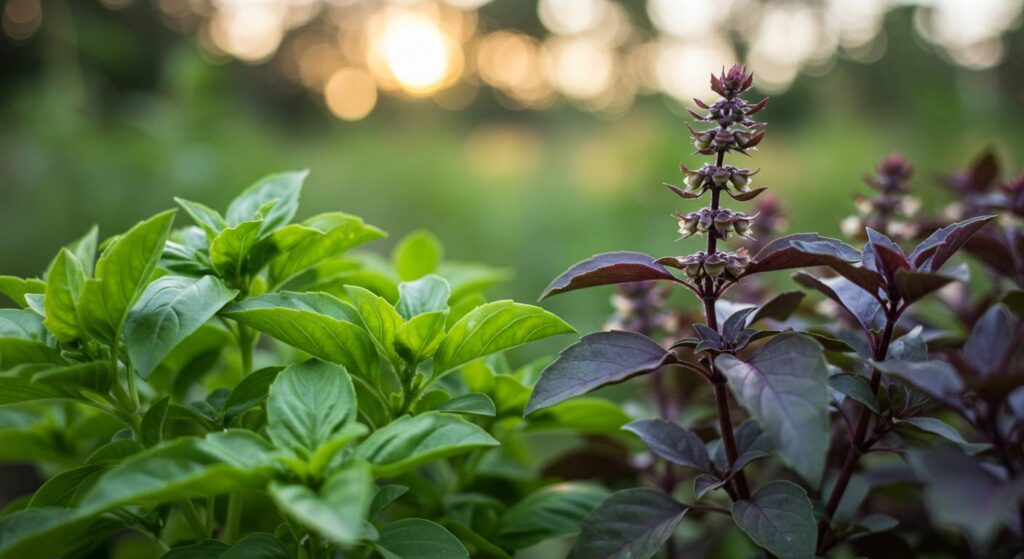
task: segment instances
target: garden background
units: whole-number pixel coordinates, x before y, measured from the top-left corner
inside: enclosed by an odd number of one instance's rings
[[[173,204],[174,194],[220,208],[242,188],[267,172],[309,168],[300,217],[336,209],[359,215],[393,235],[373,247],[383,253],[406,232],[425,227],[441,237],[451,259],[483,262],[513,271],[514,279],[491,291],[491,297],[532,301],[565,266],[595,253],[627,247],[652,254],[685,254],[692,250],[673,244],[672,211],[691,210],[659,185],[679,181],[678,162],[695,162],[683,120],[691,96],[705,94],[708,73],[739,60],[748,63],[771,102],[763,115],[772,132],[753,156],[752,168],[766,161],[758,181],[784,200],[790,230],[813,230],[839,237],[839,221],[853,212],[851,193],[864,190],[860,178],[891,150],[905,154],[918,168],[913,185],[927,208],[942,208],[949,199],[939,185],[943,174],[964,166],[975,152],[992,145],[1012,173],[1024,162],[1024,35],[1019,31],[1023,3],[1015,0],[822,1],[694,0],[540,0],[357,1],[351,0],[4,0],[0,49],[0,273],[35,276],[66,239],[79,237],[95,222],[109,235]],[[599,328],[610,313],[609,288],[561,298],[545,305],[584,332]],[[557,339],[518,354],[523,360],[567,343]]]

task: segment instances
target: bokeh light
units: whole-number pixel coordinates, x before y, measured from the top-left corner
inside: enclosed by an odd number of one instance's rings
[[[374,91],[387,96],[432,97],[442,108],[464,108],[488,92],[505,107],[516,109],[545,109],[564,99],[579,109],[608,116],[621,113],[638,95],[661,94],[683,105],[699,92],[708,72],[737,61],[749,64],[759,76],[759,87],[771,93],[787,89],[802,73],[821,74],[840,56],[867,63],[884,56],[888,42],[883,27],[887,13],[899,9],[912,11],[915,32],[953,64],[975,71],[998,66],[1007,56],[1004,35],[1021,25],[1021,0],[823,0],[814,2],[751,0],[648,0],[637,7],[618,0],[537,0],[536,13],[542,32],[502,27],[496,19],[484,16],[491,0],[153,0],[168,27],[184,33],[193,33],[212,61],[231,57],[256,65],[277,57],[284,76],[316,93],[322,92],[329,78],[343,68],[362,68],[374,83]],[[27,40],[35,34],[42,20],[40,0],[8,0],[3,13],[4,32],[13,39]],[[121,9],[133,0],[102,0],[110,9]]]
[[[367,116],[373,109],[377,101],[377,90],[375,82],[368,72],[359,68],[342,68],[333,73],[327,81],[324,90],[324,96],[328,107],[333,114],[341,119],[349,121],[359,120]]]

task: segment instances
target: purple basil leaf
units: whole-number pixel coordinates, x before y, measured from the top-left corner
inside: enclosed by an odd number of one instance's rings
[[[524,416],[603,386],[623,381],[637,375],[653,371],[674,357],[654,341],[643,335],[630,332],[613,331],[596,333],[585,336],[577,343],[564,350],[556,361],[543,371],[525,408]]]
[[[734,341],[737,337],[746,327],[748,317],[753,313],[758,310],[757,307],[750,307],[738,311],[732,314],[724,323],[722,333],[722,339],[729,341]]]
[[[798,272],[792,277],[796,282],[810,289],[817,290],[838,304],[852,316],[862,327],[866,331],[881,329],[884,324],[885,316],[883,306],[866,291],[849,281],[841,277],[827,278],[819,278],[804,272]]]
[[[985,378],[999,372],[1006,360],[1008,353],[1017,350],[1014,344],[1014,338],[1013,333],[1017,325],[1015,319],[1003,305],[997,305],[990,308],[975,324],[963,347],[963,355],[966,361],[970,364]]]
[[[939,273],[915,271],[901,269],[896,272],[894,278],[894,284],[897,292],[907,304],[912,303],[938,290],[955,281],[962,281],[966,280],[967,269],[964,265],[949,273]]]
[[[938,229],[916,247],[910,256],[910,260],[915,269],[925,271],[936,271],[977,232],[997,216],[979,216]]]
[[[745,465],[757,459],[769,456],[773,449],[770,442],[758,423],[752,419],[747,419],[735,429],[734,436],[738,456],[736,462],[730,466],[723,443],[720,438],[708,444],[708,449],[717,468],[723,472],[733,472],[742,470]]]
[[[811,260],[810,266],[825,266],[830,268],[839,275],[857,285],[876,298],[885,285],[885,278],[880,274],[857,264],[843,257],[842,253],[835,248],[832,244],[823,242],[798,242],[794,242],[794,248],[806,254]]]
[[[786,320],[792,313],[796,311],[805,296],[803,292],[799,291],[792,291],[779,294],[757,309],[757,311],[748,322],[748,326],[754,324],[761,320],[768,319],[772,319],[782,321]]]
[[[862,263],[865,268],[882,273],[889,277],[899,268],[910,268],[910,263],[902,249],[887,236],[870,228],[866,228],[868,240],[862,252]]]
[[[1013,483],[1006,483],[991,473],[979,459],[965,455],[962,451],[950,446],[925,450],[911,451],[907,457],[909,462],[921,476],[928,482],[924,490],[924,503],[933,521],[939,524],[955,526],[965,531],[976,544],[984,548],[1017,510],[1016,504],[1024,494],[1024,484],[1019,480]]]
[[[705,495],[711,491],[719,488],[726,484],[727,480],[720,479],[713,475],[707,474],[700,474],[694,478],[694,496],[696,500],[702,499]]]
[[[840,241],[824,237],[811,233],[802,233],[779,238],[767,244],[754,256],[750,265],[744,275],[797,268],[822,265],[818,254],[807,254],[798,248],[796,243],[806,243],[821,242],[829,246],[836,257],[849,262],[859,261],[860,253],[855,249]]]
[[[715,360],[715,366],[728,380],[729,385],[738,400],[762,426],[782,461],[794,470],[813,487],[819,487],[824,469],[829,442],[829,414],[828,371],[821,346],[811,338],[794,333],[786,333],[775,337],[743,361],[730,354],[719,355]]]
[[[636,252],[610,252],[596,255],[573,266],[554,280],[541,295],[540,300],[553,295],[587,287],[652,280],[676,280],[674,276],[651,256]]]
[[[829,377],[829,386],[833,389],[869,408],[873,413],[880,414],[881,410],[876,395],[871,391],[869,383],[863,376],[855,374],[840,374]]]
[[[653,453],[662,458],[677,465],[689,467],[705,472],[712,472],[709,455],[703,442],[697,435],[675,423],[659,419],[635,420],[622,428],[639,436]]]
[[[890,359],[885,361],[874,363],[875,367],[884,373],[896,377],[931,396],[941,401],[950,402],[964,389],[964,384],[954,367],[947,362],[937,360],[917,362]]]
[[[615,493],[589,514],[582,523],[580,534],[569,554],[568,559],[620,558],[648,558],[656,555],[671,536],[689,508],[661,491],[648,488],[634,488]]]
[[[1010,242],[1004,232],[998,229],[993,230],[983,229],[973,236],[964,246],[965,251],[1003,275],[1014,279],[1017,274],[1016,263],[1021,259],[1014,256],[1016,247],[1014,243]]]

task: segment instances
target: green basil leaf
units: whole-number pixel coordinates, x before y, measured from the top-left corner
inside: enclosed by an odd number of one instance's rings
[[[395,343],[398,354],[406,361],[410,363],[419,363],[431,357],[438,347],[445,333],[447,311],[433,311],[416,315],[400,327],[397,333]]]
[[[188,437],[179,438],[133,456],[104,474],[82,499],[81,515],[96,514],[122,505],[151,502],[160,502],[208,495],[261,486],[273,469],[272,448],[261,438],[252,432],[237,430],[213,433],[203,439]]]
[[[496,408],[493,400],[485,394],[476,392],[453,397],[437,407],[437,411],[442,411],[492,417],[496,416]]]
[[[269,487],[269,493],[277,507],[305,527],[322,535],[334,542],[342,544],[353,544],[361,538],[364,524],[374,493],[373,479],[369,467],[363,462],[353,462],[328,478],[317,491],[303,485],[274,482]]]
[[[210,260],[214,270],[222,277],[238,287],[244,287],[248,277],[258,273],[259,269],[252,264],[249,257],[257,243],[263,222],[257,220],[243,222],[219,232],[210,244],[209,250]]]
[[[83,336],[77,314],[77,306],[86,277],[83,266],[69,250],[63,248],[53,263],[48,276],[44,304],[46,312],[45,326],[61,342],[70,342]]]
[[[271,534],[263,532],[249,533],[223,553],[218,559],[291,559],[291,555],[283,543]]]
[[[129,313],[125,326],[125,340],[129,356],[136,369],[143,378],[147,378],[176,346],[197,330],[238,294],[236,290],[230,289],[220,280],[212,276],[205,276],[198,278],[178,276],[163,276],[148,286],[133,309]]]
[[[357,411],[355,390],[347,372],[340,366],[320,361],[309,361],[301,364],[292,365],[283,370],[270,387],[267,406],[268,434],[278,448],[291,450],[303,458],[309,458],[342,427],[356,420]]]
[[[29,278],[25,279],[12,276],[5,276],[0,276],[0,293],[22,308],[26,308],[28,305],[24,295],[29,294],[40,294],[45,293],[47,283],[37,278]]]
[[[223,230],[228,226],[226,221],[219,212],[200,203],[187,200],[182,198],[174,197],[175,202],[185,210],[196,224],[202,227],[207,236],[208,240],[212,240]]]
[[[760,348],[745,362],[729,354],[721,354],[715,361],[716,367],[726,376],[733,391],[739,401],[763,427],[783,461],[815,488],[820,485],[829,443],[828,388],[828,372],[821,346],[812,339],[795,333],[782,333]]]
[[[442,526],[431,521],[417,518],[408,518],[389,524],[380,530],[380,537],[375,546],[385,559],[469,559],[468,551],[458,539]]]
[[[389,484],[381,487],[377,490],[371,504],[369,512],[369,519],[373,519],[381,512],[387,508],[403,495],[409,491],[409,487],[395,484]]]
[[[378,477],[392,477],[431,461],[474,449],[495,446],[500,444],[484,430],[456,415],[436,412],[429,412],[414,416],[404,416],[377,430],[356,447],[356,454],[370,463]]]
[[[283,367],[268,367],[255,371],[242,379],[230,393],[224,404],[224,414],[229,418],[238,416],[261,404],[268,397],[269,388],[281,371]]]
[[[149,282],[162,252],[176,211],[170,210],[140,223],[113,241],[100,257],[96,265],[95,277],[85,281],[78,307],[79,320],[86,333],[109,344],[117,341],[128,313]]]
[[[87,233],[75,241],[67,245],[67,249],[75,256],[82,266],[86,276],[92,276],[94,272],[99,230],[98,226],[93,225]]]
[[[481,357],[554,335],[576,333],[575,329],[553,314],[538,307],[506,301],[498,301],[477,307],[456,323],[445,336],[434,356],[433,371],[435,376],[443,374]]]
[[[392,262],[402,281],[411,281],[436,272],[443,258],[443,246],[440,240],[430,232],[423,230],[417,230],[403,237],[396,246],[392,254]]]
[[[399,298],[396,308],[399,313],[404,319],[408,320],[420,314],[437,311],[444,311],[448,309],[448,301],[450,294],[450,289],[446,280],[436,275],[429,275],[417,280],[400,283],[398,287],[399,293]]]
[[[609,491],[597,485],[577,482],[570,482],[545,487],[528,495],[503,513],[497,523],[499,527],[495,537],[495,542],[506,549],[515,550],[527,548],[547,539],[568,536],[579,532],[582,521],[589,514],[609,496]]]
[[[115,532],[123,528],[123,521],[109,516],[92,520],[79,518],[78,511],[72,508],[40,507],[14,511],[0,518],[0,558],[20,559],[28,557],[78,557],[83,555],[101,542],[113,536]]]
[[[817,538],[817,529],[812,504],[805,491],[795,484],[787,481],[776,481],[761,488],[750,499],[735,502],[732,508],[734,521],[755,543],[782,559],[810,559],[814,557]]]
[[[663,492],[647,488],[636,488],[617,492],[604,501],[584,519],[580,534],[569,554],[569,559],[589,559],[597,557],[604,559],[646,559],[655,555],[672,535],[676,527],[689,509]]]
[[[300,293],[264,294],[228,307],[220,314],[260,331],[323,360],[343,365],[349,373],[371,379],[376,377],[379,359],[372,340],[365,330],[351,321],[344,313],[355,314],[355,310],[348,305],[326,294]]]
[[[352,248],[386,236],[382,230],[367,224],[360,218],[339,212],[332,212],[315,216],[302,222],[302,224],[285,233],[286,228],[271,236],[269,240],[277,244],[277,250],[273,251],[268,270],[268,283],[271,288],[277,288],[301,273],[322,263],[326,260],[337,257]]]
[[[48,364],[63,364],[65,361],[58,350],[44,343],[28,339],[12,337],[0,337],[0,370],[7,370],[19,365],[39,363]]]
[[[362,287],[349,285],[344,288],[357,311],[363,323],[379,350],[393,362],[397,361],[399,357],[395,348],[395,340],[399,330],[404,323],[403,319],[387,300]]]
[[[275,174],[264,177],[246,189],[229,204],[225,216],[229,227],[235,227],[242,223],[257,220],[262,221],[260,236],[267,234],[289,223],[297,211],[303,182],[308,175],[308,170]],[[264,215],[258,217],[258,213],[270,203],[276,201]]]
[[[33,495],[27,508],[52,507],[74,507],[83,493],[90,488],[100,475],[108,468],[104,465],[96,464],[89,464],[69,469],[59,473],[45,482]]]
[[[34,341],[45,342],[46,338],[46,331],[43,325],[43,317],[33,311],[26,309],[0,309],[0,337],[21,338]]]

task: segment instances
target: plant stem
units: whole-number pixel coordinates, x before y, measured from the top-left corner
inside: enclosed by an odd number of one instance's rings
[[[819,525],[819,552],[825,551],[828,546],[827,538],[830,522],[839,505],[861,455],[870,447],[865,444],[868,427],[872,413],[868,407],[862,405],[853,437],[847,454],[825,509],[825,513]],[[887,313],[885,327],[880,340],[874,351],[873,358],[876,361],[884,360],[888,353],[898,315],[895,311]],[[881,380],[881,373],[877,368],[873,368],[870,380],[870,388],[872,395],[877,393]]]
[[[715,394],[717,413],[723,442],[730,467],[739,460],[736,446],[728,400],[727,381],[714,367],[713,362],[709,360],[709,369],[712,375]],[[702,290],[705,318],[708,327],[718,332],[718,323],[715,308],[717,300],[718,287],[714,278],[706,277]],[[742,470],[734,473],[733,482],[736,494],[741,499],[750,499],[749,487]],[[717,232],[713,227],[708,233],[707,249],[706,253],[708,257],[717,252]],[[720,188],[712,188],[711,210],[718,210],[720,205]],[[721,167],[724,162],[725,151],[718,151],[716,166]]]
[[[232,544],[237,540],[240,531],[243,506],[243,495],[239,492],[234,492],[229,495],[227,514],[224,532],[221,539],[227,543]]]
[[[209,536],[209,534],[193,502],[187,498],[179,500],[179,505],[186,521],[192,530],[197,542],[205,541]]]
[[[309,532],[309,545],[312,559],[320,559],[324,557],[323,543],[319,535],[313,532]]]

